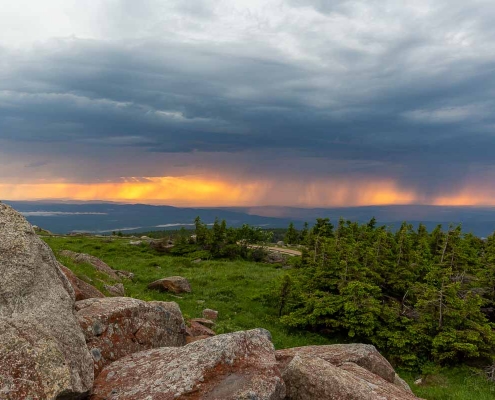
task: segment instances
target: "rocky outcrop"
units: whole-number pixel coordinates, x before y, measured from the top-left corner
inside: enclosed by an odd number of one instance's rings
[[[324,346],[308,346],[276,351],[277,361],[287,387],[287,399],[300,400],[319,398],[324,399],[389,400],[411,400],[416,399],[406,382],[399,378],[388,361],[372,345],[360,344],[340,344]]]
[[[316,357],[310,357],[306,355],[296,355],[287,366],[283,372],[283,379],[286,384],[287,396],[288,400],[340,399],[353,400],[372,400],[372,390],[363,382],[356,378],[351,374],[338,368],[330,363]]]
[[[23,399],[73,399],[83,395],[89,391],[93,382],[93,363],[74,313],[73,307],[75,298],[74,290],[68,280],[59,268],[58,263],[49,247],[38,238],[31,226],[21,215],[8,206],[0,203],[0,397],[12,400]]]
[[[196,342],[180,348],[160,348],[134,354],[117,361],[105,368],[96,379],[91,400],[133,400],[138,399],[159,400],[186,399],[190,400],[237,399],[277,400],[285,398],[285,387],[276,364],[274,349],[267,331],[259,329],[222,335]]]
[[[78,278],[71,270],[61,264],[57,264],[69,281],[74,291],[75,295],[75,300],[78,301],[87,299],[92,298],[101,298],[106,297],[100,291],[91,285]]]
[[[279,350],[275,353],[281,370],[285,368],[295,355],[303,355],[311,357],[318,357],[338,367],[347,362],[351,362],[358,365],[383,378],[389,382],[394,383],[395,377],[395,371],[388,361],[381,355],[373,345],[361,344],[338,344],[334,345],[314,346],[308,346]]]
[[[147,288],[157,290],[164,292],[171,292],[176,294],[185,293],[191,293],[191,287],[187,279],[179,276],[172,276],[155,281],[149,284]]]
[[[84,333],[87,345],[93,357],[95,376],[108,364],[130,354],[154,348],[168,346],[183,346],[186,342],[184,321],[181,314],[178,318],[175,313],[167,311],[164,306],[157,306],[137,299],[120,297],[93,299],[76,302],[77,317]]]
[[[120,281],[120,278],[116,271],[114,270],[107,264],[98,258],[88,254],[82,253],[78,253],[68,250],[62,250],[60,253],[61,256],[67,257],[73,260],[77,263],[84,263],[93,266],[96,270],[105,274],[109,277],[116,281]]]
[[[287,390],[287,400],[335,399],[358,400],[417,400],[416,396],[361,367],[353,363],[345,363],[338,367],[320,358],[303,354],[299,354],[294,357],[284,370],[283,375]]]

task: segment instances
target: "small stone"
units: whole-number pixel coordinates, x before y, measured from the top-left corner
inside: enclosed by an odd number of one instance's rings
[[[117,275],[119,275],[121,277],[132,280],[134,277],[135,276],[134,273],[128,271],[122,270],[116,270]]]
[[[200,323],[196,322],[192,319],[189,323],[189,327],[186,328],[186,334],[193,337],[200,336],[214,336],[215,332]]]
[[[212,328],[215,324],[215,322],[209,319],[203,318],[195,318],[190,320],[192,321],[190,322],[195,322],[200,324],[209,328]]]
[[[173,276],[158,280],[153,282],[148,285],[148,289],[153,289],[161,291],[171,292],[176,294],[185,293],[191,293],[191,288],[190,284],[186,278],[179,276]]]
[[[214,321],[216,321],[218,317],[218,311],[211,309],[204,309],[202,313],[203,317],[203,318],[208,319]]]

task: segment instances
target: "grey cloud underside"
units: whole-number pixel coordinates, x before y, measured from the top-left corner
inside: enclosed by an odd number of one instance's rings
[[[180,41],[176,38],[150,37],[128,40],[99,40],[65,39],[55,40],[21,51],[0,48],[0,139],[32,146],[34,142],[73,143],[100,148],[128,147],[152,153],[255,152],[272,153],[274,160],[290,152],[298,162],[292,168],[310,172],[314,164],[306,161],[308,156],[348,162],[348,168],[329,169],[327,173],[352,174],[356,167],[363,174],[394,177],[405,184],[421,186],[426,193],[439,187],[459,184],[475,163],[478,171],[489,170],[494,163],[495,137],[495,54],[489,45],[495,38],[491,17],[495,16],[495,8],[488,3],[476,2],[475,6],[438,2],[438,29],[432,29],[432,21],[408,21],[406,13],[401,16],[404,25],[366,37],[366,31],[354,38],[358,43],[341,43],[333,37],[320,37],[309,29],[300,33],[314,59],[290,55],[257,37],[231,42]],[[290,0],[293,7],[313,7],[320,15],[354,19],[358,2],[328,2]],[[438,37],[464,33],[471,46],[447,48]],[[212,18],[205,1],[193,18]],[[363,172],[359,163],[374,166]]]

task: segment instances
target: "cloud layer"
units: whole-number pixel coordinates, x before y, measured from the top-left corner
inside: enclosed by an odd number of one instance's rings
[[[27,1],[3,2],[0,20],[0,185],[0,197],[14,196],[13,184],[123,184],[122,177],[174,178],[193,177],[198,181],[228,182],[225,192],[235,184],[269,187],[262,196],[236,195],[218,200],[239,203],[339,205],[385,202],[460,202],[466,192],[477,203],[495,203],[485,187],[494,178],[495,122],[494,105],[495,75],[495,5],[487,1],[341,1],[331,2],[315,0],[198,1],[186,6],[183,1],[76,1],[48,0],[39,6]],[[315,200],[300,201],[299,190],[307,190]],[[346,196],[327,187],[345,187]],[[275,193],[285,193],[282,202]]]

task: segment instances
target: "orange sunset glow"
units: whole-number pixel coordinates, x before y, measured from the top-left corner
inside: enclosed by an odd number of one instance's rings
[[[477,206],[494,204],[492,191],[486,189],[481,191],[471,187],[454,194],[442,195],[428,200],[412,190],[405,190],[391,180],[352,182],[341,180],[327,180],[308,183],[299,181],[292,182],[272,180],[237,181],[186,176],[178,177],[125,178],[122,182],[85,184],[64,182],[46,183],[0,184],[0,198],[9,200],[57,199],[86,201],[93,200],[163,204],[178,206],[232,206],[273,205],[311,207],[332,207],[376,205],[427,204],[449,206]]]

